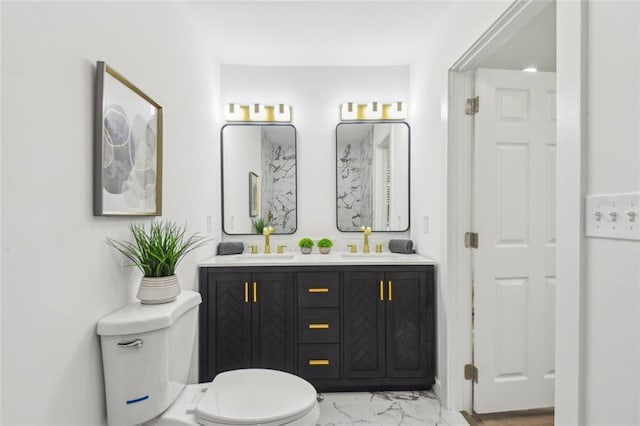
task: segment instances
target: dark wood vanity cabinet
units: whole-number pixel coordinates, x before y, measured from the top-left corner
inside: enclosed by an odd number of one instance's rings
[[[434,368],[434,332],[433,285],[432,275],[424,271],[355,271],[344,273],[343,299],[344,305],[344,322],[343,355],[344,375],[345,379],[378,379],[379,384],[396,379],[411,379],[420,380],[431,376],[428,380],[432,379]]]
[[[311,381],[318,380],[338,380],[341,374],[340,351],[341,332],[340,309],[340,272],[299,272],[298,277],[298,319],[297,323],[298,337],[298,374]]]
[[[295,299],[295,274],[287,271],[251,272],[238,268],[223,271],[218,268],[201,268],[200,275],[203,303],[200,309],[200,381],[210,381],[217,373],[238,368],[257,367],[281,370],[291,372],[295,372]]]
[[[435,290],[433,265],[376,266],[361,266],[275,267],[202,267],[200,271],[200,290],[204,299],[200,311],[200,381],[209,381],[219,372],[237,368],[262,367],[294,372],[314,384],[319,391],[402,389],[428,389],[435,381]],[[253,302],[253,282],[257,283],[257,302]]]

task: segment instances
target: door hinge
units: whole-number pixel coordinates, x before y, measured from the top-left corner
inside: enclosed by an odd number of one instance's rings
[[[465,380],[472,380],[475,382],[473,383],[478,383],[478,370],[474,365],[470,364],[466,364],[464,367],[464,376]]]
[[[468,115],[473,115],[479,112],[479,97],[477,96],[474,98],[470,98],[466,100],[465,109],[465,114]]]
[[[479,244],[479,238],[478,233],[472,232],[466,232],[465,234],[465,238],[464,245],[465,243],[465,248],[478,248]]]

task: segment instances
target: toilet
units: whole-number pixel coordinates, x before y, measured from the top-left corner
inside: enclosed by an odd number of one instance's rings
[[[292,374],[280,371],[256,368],[235,370],[220,373],[209,383],[186,385],[197,328],[198,307],[202,297],[196,292],[183,290],[174,302],[156,305],[133,303],[101,319],[96,326],[101,341],[108,423],[112,426],[125,426],[141,424],[159,426],[195,425],[212,426],[232,425],[289,426],[314,426],[319,418],[316,390],[309,382]]]

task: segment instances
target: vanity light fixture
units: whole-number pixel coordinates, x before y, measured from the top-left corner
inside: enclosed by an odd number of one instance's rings
[[[403,120],[407,118],[407,108],[406,103],[402,102],[387,103],[376,102],[372,102],[365,104],[360,104],[353,102],[349,102],[341,105],[341,121],[347,121],[370,120]]]
[[[365,117],[368,119],[373,119],[378,120],[382,119],[382,104],[378,102],[371,102],[366,104],[365,111]]]
[[[249,105],[249,117],[250,121],[267,121],[267,111],[264,104],[255,104]]]
[[[231,122],[291,122],[291,107],[285,104],[267,105],[256,103],[248,105],[243,105],[232,103],[225,104],[225,120]]]

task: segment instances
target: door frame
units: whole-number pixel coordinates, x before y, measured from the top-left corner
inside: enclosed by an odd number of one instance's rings
[[[558,138],[557,153],[557,211],[556,216],[558,245],[556,251],[558,284],[556,299],[556,318],[563,318],[556,325],[556,370],[561,372],[556,376],[555,391],[555,424],[580,424],[582,353],[584,322],[582,315],[583,283],[585,276],[585,257],[584,220],[582,201],[586,191],[586,144],[587,22],[587,2],[567,2],[557,1],[557,130]],[[447,401],[450,409],[471,411],[473,406],[472,382],[464,380],[463,373],[464,365],[472,363],[472,340],[471,317],[472,300],[471,281],[471,249],[464,249],[464,232],[471,231],[472,159],[473,120],[464,114],[464,101],[474,93],[473,71],[481,61],[495,51],[514,35],[551,1],[515,0],[498,19],[449,69],[449,88],[446,196],[447,238],[445,244],[447,267],[443,273],[447,282],[449,306],[447,318],[451,338],[447,339],[448,367]]]

